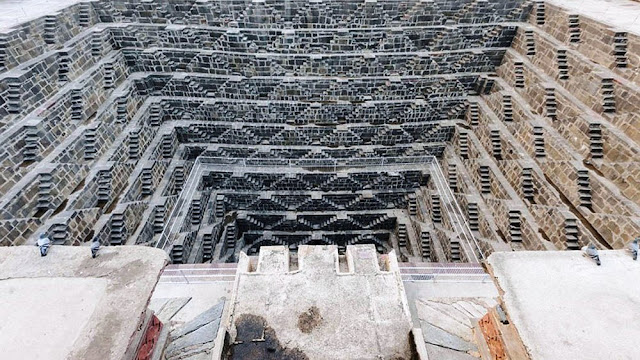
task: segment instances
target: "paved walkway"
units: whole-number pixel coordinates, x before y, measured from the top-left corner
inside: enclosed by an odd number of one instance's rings
[[[42,16],[52,14],[64,8],[79,2],[79,0],[0,0],[0,32],[4,32],[17,25]]]

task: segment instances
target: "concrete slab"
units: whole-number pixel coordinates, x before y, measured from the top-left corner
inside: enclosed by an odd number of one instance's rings
[[[41,257],[37,247],[22,246],[0,249],[0,290],[3,305],[0,309],[0,346],[2,357],[20,359],[121,359],[129,347],[130,342],[144,317],[151,294],[161,271],[168,259],[164,251],[145,247],[108,247],[101,249],[99,257],[93,259],[87,247],[52,246],[47,257]]]
[[[472,316],[460,311],[457,307],[455,301],[440,302],[438,301],[425,301],[422,302],[431,308],[440,312],[447,317],[467,326],[472,327],[473,323],[469,320],[473,317]]]
[[[432,282],[427,281],[423,282],[405,282],[404,286],[407,292],[408,299],[433,298],[451,298],[455,297],[480,298],[498,298],[498,293],[497,288],[491,281],[483,282],[450,281],[446,282]]]
[[[477,357],[472,356],[466,353],[431,344],[427,344],[427,352],[430,359],[436,360],[440,359],[453,360],[477,360]]]
[[[421,327],[423,334],[426,343],[440,346],[459,351],[465,352],[475,350],[476,347],[470,342],[437,327],[425,321],[421,321]]]
[[[241,256],[236,281],[236,288],[231,307],[231,324],[229,328],[232,338],[234,359],[262,359],[262,356],[319,359],[356,359],[410,358],[409,334],[411,327],[408,308],[394,254],[389,254],[387,259],[381,259],[384,271],[379,270],[378,257],[372,245],[347,246],[347,256],[348,272],[339,272],[339,258],[336,246],[302,246],[298,250],[299,270],[288,270],[277,273],[272,271],[281,265],[270,264],[266,273],[253,270],[249,257]],[[284,263],[288,255],[278,257]]]
[[[0,0],[0,31],[6,31],[15,26],[42,16],[54,14],[62,9],[80,2],[82,0]]]
[[[471,302],[467,301],[461,301],[454,303],[454,307],[461,311],[465,311],[467,315],[478,319],[485,315],[486,314],[486,310],[485,308],[481,308]]]
[[[179,359],[196,359],[202,356],[208,356],[208,360],[214,358],[213,353],[220,353],[222,349],[213,349],[217,347],[222,347],[222,343],[220,340],[224,338],[224,329],[220,329],[220,325],[222,321],[226,302],[222,301],[199,315],[189,322],[172,330],[169,335],[169,343],[166,347],[164,355],[168,360]]]
[[[179,298],[161,299],[162,301],[152,299],[149,308],[153,310],[160,321],[164,323],[169,323],[174,316],[192,299],[188,297],[182,297],[184,298]],[[154,303],[158,304],[154,308]]]
[[[205,325],[220,319],[222,315],[224,308],[224,302],[221,302],[203,313],[172,333],[171,336],[173,338],[181,337],[197,330]]]
[[[190,350],[194,347],[199,347],[203,344],[211,343],[210,349],[213,347],[213,343],[217,335],[221,319],[216,320],[206,324],[195,330],[188,335],[175,340],[167,346],[166,353],[168,357],[175,356],[177,353]]]
[[[0,294],[3,294],[0,315],[0,348],[7,359],[20,359],[24,358],[41,359],[64,359],[73,349],[73,345],[95,310],[98,303],[105,294],[108,281],[104,279],[90,278],[55,278],[45,277],[29,279],[11,279],[0,281]],[[21,334],[25,336],[6,336],[9,334]]]
[[[600,251],[602,266],[597,266],[579,251],[545,252],[522,252],[494,253],[487,259],[498,284],[504,293],[502,297],[509,317],[517,329],[532,359],[637,359],[640,334],[640,261],[633,261],[629,253],[623,250]]]
[[[424,302],[419,302],[416,304],[418,316],[421,320],[425,320],[441,329],[446,331],[469,342],[472,340],[472,326],[470,322],[462,322],[453,318],[448,314],[428,305]],[[425,333],[425,339],[428,343],[429,339]]]
[[[405,281],[404,285],[409,303],[414,325],[421,328],[429,359],[475,359],[479,353],[478,346],[474,334],[473,325],[477,319],[486,314],[489,308],[497,304],[498,291],[493,281],[471,281],[463,276],[459,279],[453,276],[443,281]]]
[[[153,293],[152,300],[156,299],[179,298],[190,298],[192,299],[171,317],[171,321],[177,323],[186,323],[216,304],[221,300],[226,300],[230,299],[233,288],[233,282],[212,282],[202,283],[166,283],[162,282],[158,283]]]

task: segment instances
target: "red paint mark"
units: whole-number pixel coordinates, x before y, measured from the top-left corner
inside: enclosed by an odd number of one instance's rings
[[[153,315],[149,322],[141,343],[137,351],[136,360],[150,360],[154,351],[156,345],[162,329],[163,325],[155,315]]]

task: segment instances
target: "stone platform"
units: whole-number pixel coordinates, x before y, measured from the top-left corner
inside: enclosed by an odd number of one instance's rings
[[[610,357],[621,359],[633,359],[637,357],[636,339],[640,336],[640,287],[637,278],[640,273],[640,262],[632,260],[631,254],[624,250],[614,251],[600,251],[602,266],[596,266],[594,262],[580,251],[558,252],[495,253],[489,257],[488,262],[501,293],[502,302],[510,320],[516,328],[529,354],[532,359],[557,359],[561,358],[600,359]]]
[[[258,258],[242,257],[238,265],[238,272],[230,312],[231,358],[238,359],[260,358],[259,354],[274,350],[279,355],[299,359],[347,359],[410,358],[412,349],[409,342],[411,327],[409,311],[394,253],[379,257],[372,245],[366,245],[348,246],[346,255],[338,255],[337,246],[300,246],[296,265],[289,262],[289,250],[283,247],[262,247]]]
[[[92,258],[88,247],[53,246],[46,257],[41,257],[38,248],[33,246],[25,247],[0,248],[0,291],[3,295],[3,305],[0,309],[0,346],[3,350],[3,357],[10,359],[119,359],[135,356],[140,336],[148,317],[147,305],[162,269],[167,263],[168,259],[165,253],[157,249],[138,247],[101,248],[98,258]]]

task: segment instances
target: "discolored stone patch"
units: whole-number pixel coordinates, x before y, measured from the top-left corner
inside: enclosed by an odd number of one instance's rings
[[[320,315],[319,309],[315,306],[312,306],[305,312],[300,315],[298,321],[298,328],[304,333],[309,333],[316,327],[320,324],[323,318]]]
[[[309,358],[300,350],[296,348],[287,348],[282,346],[279,341],[274,330],[268,326],[265,319],[260,316],[249,314],[242,314],[237,318],[236,325],[237,335],[234,343],[230,345],[229,351],[226,355],[224,359],[252,360],[274,359],[299,360],[308,360]]]

